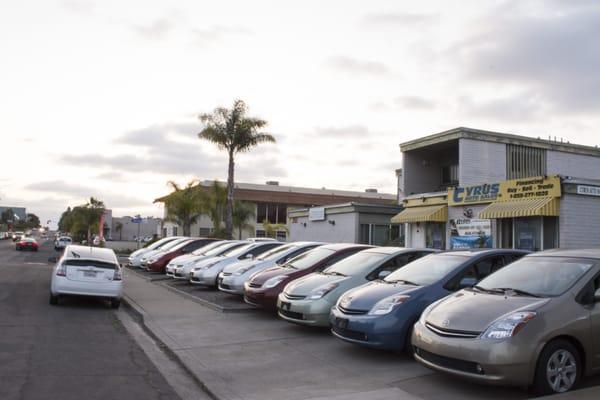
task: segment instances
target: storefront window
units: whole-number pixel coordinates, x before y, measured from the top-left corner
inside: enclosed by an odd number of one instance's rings
[[[537,251],[541,250],[541,229],[542,219],[539,217],[530,217],[526,218],[514,218],[514,246],[516,249],[520,249],[532,251]]]
[[[497,223],[499,231],[498,236],[499,240],[498,247],[506,249],[512,249],[513,245],[513,218],[504,218],[502,219],[497,219],[498,223]]]
[[[379,246],[387,244],[389,240],[390,229],[389,225],[373,225],[372,228],[373,229],[372,234],[372,242],[371,244]]]
[[[558,247],[559,240],[558,233],[559,232],[558,225],[558,217],[543,217],[543,248],[544,250],[556,248]]]
[[[446,224],[439,222],[426,222],[426,247],[431,248],[443,250],[446,248],[445,242],[446,238]]]

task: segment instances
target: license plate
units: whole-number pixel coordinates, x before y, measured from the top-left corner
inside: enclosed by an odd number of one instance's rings
[[[281,302],[281,308],[284,309],[290,310],[291,304],[292,303],[286,302]]]
[[[90,271],[84,271],[84,277],[91,277],[95,278],[96,276],[96,272]]]
[[[335,322],[337,327],[341,329],[346,329],[348,324],[348,320],[343,318],[336,318]]]

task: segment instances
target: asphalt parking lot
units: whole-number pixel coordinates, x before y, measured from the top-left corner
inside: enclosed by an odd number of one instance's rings
[[[12,241],[0,241],[0,400],[25,399],[100,399],[104,400],[123,399],[180,399],[176,393],[136,343],[127,333],[114,312],[103,301],[80,299],[66,299],[57,307],[49,306],[48,300],[51,265],[47,263],[48,256],[55,254],[50,242],[46,242],[38,252],[15,252]]]

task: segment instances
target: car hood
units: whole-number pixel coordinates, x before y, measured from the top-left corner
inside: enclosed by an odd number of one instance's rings
[[[288,276],[294,272],[296,272],[299,270],[296,270],[279,266],[272,266],[260,272],[253,276],[254,277],[250,280],[254,283],[262,285],[271,278],[282,275],[286,275]]]
[[[353,277],[348,277],[332,275],[326,275],[319,273],[313,273],[292,282],[286,286],[285,292],[299,296],[307,296],[315,289],[331,283],[340,283],[350,279]]]
[[[409,294],[423,288],[422,287],[397,283],[388,283],[380,281],[373,281],[357,287],[348,291],[341,297],[340,301],[343,305],[344,308],[355,310],[371,310],[376,303],[383,299],[393,295],[402,294]]]
[[[212,264],[214,262],[221,262],[227,259],[223,257],[217,256],[213,257],[209,257],[201,259],[194,263],[194,267],[200,267],[208,264]]]
[[[230,273],[232,273],[239,268],[251,265],[257,263],[257,260],[248,259],[244,259],[244,260],[237,261],[230,264],[226,266],[223,270],[223,272]]]
[[[426,318],[426,322],[445,329],[474,332],[483,332],[496,320],[508,314],[519,311],[534,311],[548,303],[550,299],[528,297],[481,293],[463,290],[446,298],[432,309]]]
[[[173,264],[180,265],[186,263],[190,261],[195,257],[197,257],[197,256],[189,254],[185,254],[185,255],[178,256],[172,259],[171,262]]]

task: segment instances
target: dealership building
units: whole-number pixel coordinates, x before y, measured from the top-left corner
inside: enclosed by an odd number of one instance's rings
[[[573,144],[561,140],[536,138],[465,128],[457,128],[401,144],[402,168],[396,171],[398,178],[398,199],[404,209],[392,218],[390,222],[404,225],[407,246],[446,249],[472,247],[496,247],[525,249],[535,251],[560,247],[565,248],[600,247],[600,148]]]

